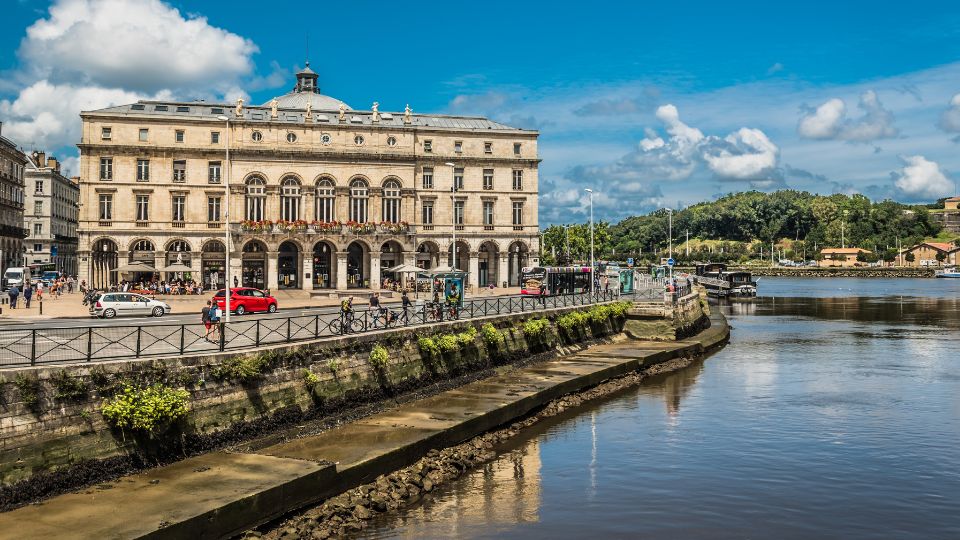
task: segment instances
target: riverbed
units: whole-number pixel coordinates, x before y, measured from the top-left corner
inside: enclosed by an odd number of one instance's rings
[[[651,379],[641,386],[538,424],[504,449],[497,460],[436,491],[418,505],[374,520],[361,538],[960,538],[960,280],[860,279],[761,278],[759,299],[719,305],[734,328],[729,346],[679,373]]]

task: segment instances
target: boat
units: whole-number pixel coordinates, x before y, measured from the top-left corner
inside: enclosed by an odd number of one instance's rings
[[[948,266],[935,272],[935,277],[940,278],[960,278],[960,270],[955,266]]]
[[[757,284],[749,271],[728,271],[726,264],[720,263],[697,264],[694,279],[705,288],[708,295],[722,297],[732,296],[743,297],[751,297],[757,295]]]

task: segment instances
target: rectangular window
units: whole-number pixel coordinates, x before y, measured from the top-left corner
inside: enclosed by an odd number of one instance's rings
[[[179,143],[183,143],[185,138],[185,134],[184,130],[175,130],[175,142]]]
[[[34,251],[36,252],[43,251],[43,245],[38,243],[36,244],[34,244]]]
[[[174,195],[172,198],[172,221],[177,222],[181,222],[185,220],[185,195]]]
[[[211,132],[211,144],[219,144],[220,140],[220,132],[216,131],[212,131],[214,132]]]
[[[492,142],[485,142],[484,145],[484,153],[487,154],[492,154]]]
[[[423,146],[424,152],[428,153],[432,152],[432,140],[426,140],[423,142]]]
[[[460,191],[458,190],[463,190],[464,186],[464,168],[458,168],[460,167],[454,169],[454,182],[455,190]]]
[[[110,127],[102,127],[101,130],[101,136],[102,140],[111,140],[112,136],[112,128]]]
[[[112,180],[113,174],[113,157],[100,157],[100,180]]]
[[[434,205],[433,201],[424,201],[422,207],[422,225],[433,225],[434,211]]]
[[[464,223],[464,201],[455,201],[454,208],[454,225],[462,227]]]
[[[186,181],[186,160],[175,160],[173,163],[173,182],[182,183]]]
[[[483,169],[483,190],[493,190],[493,179],[494,169]]]
[[[523,225],[523,202],[512,202],[512,222],[515,228]]]
[[[34,226],[34,236],[38,236],[43,234],[43,224],[41,223],[35,223]]]
[[[136,195],[136,220],[144,222],[149,221],[149,195]]]
[[[43,202],[41,201],[35,201],[34,206],[34,214],[37,215],[41,215],[43,212]]]
[[[514,143],[513,148],[514,146],[514,155],[518,156],[521,155],[521,143]]]
[[[99,197],[99,220],[104,221],[112,220],[112,208],[113,196],[109,194],[101,194]]]
[[[208,163],[208,183],[215,184],[219,184],[221,181],[221,170],[222,170],[220,161],[212,161]]]
[[[44,192],[44,182],[41,180],[37,180],[35,184],[35,193],[38,194],[43,194]]]
[[[494,201],[483,201],[483,223],[486,230],[492,230],[494,223]]]
[[[149,130],[145,128],[140,128],[139,131],[139,141],[143,142],[147,142],[148,140],[148,136]]]
[[[523,170],[514,170],[512,174],[513,174],[513,190],[518,190],[518,191],[523,189]]]
[[[454,144],[454,149],[455,153],[462,153],[462,149],[463,145],[462,141],[455,141]]]
[[[221,197],[217,196],[209,196],[208,199],[208,222],[219,222],[221,219]]]
[[[433,181],[433,168],[423,167],[422,178],[423,189],[433,189],[434,184]]]
[[[149,159],[137,159],[137,173],[136,180],[142,182],[149,181]]]

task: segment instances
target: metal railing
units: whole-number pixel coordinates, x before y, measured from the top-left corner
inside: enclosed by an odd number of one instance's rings
[[[535,312],[556,308],[590,305],[625,298],[637,298],[647,293],[643,289],[622,295],[617,291],[597,291],[592,299],[590,293],[550,296],[505,296],[466,300],[460,308],[453,310],[445,305],[438,307],[429,303],[417,304],[405,310],[399,307],[357,310],[350,316],[333,313],[283,317],[252,318],[247,320],[236,316],[215,339],[209,339],[202,323],[191,324],[70,327],[25,329],[0,329],[0,368],[33,365],[86,362],[209,353],[249,349],[265,345],[290,343],[406,327],[416,327],[454,320],[467,320],[495,315]]]

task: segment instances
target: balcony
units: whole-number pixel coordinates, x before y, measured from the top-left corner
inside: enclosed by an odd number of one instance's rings
[[[402,235],[412,233],[412,227],[406,222],[382,222],[378,223],[372,222],[359,223],[355,222],[340,223],[336,221],[330,222],[313,221],[309,222],[304,220],[292,221],[278,221],[274,222],[269,220],[255,221],[245,220],[238,224],[231,224],[231,231],[235,233],[271,234],[288,235],[292,234],[347,235]]]
[[[219,221],[211,221],[207,223],[207,228],[210,229],[217,229],[222,228],[223,224]]]
[[[174,228],[185,228],[185,222],[181,220],[176,220],[171,222],[171,226]]]
[[[151,222],[147,221],[135,221],[135,226],[139,228],[145,228],[150,226]]]

